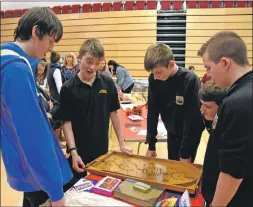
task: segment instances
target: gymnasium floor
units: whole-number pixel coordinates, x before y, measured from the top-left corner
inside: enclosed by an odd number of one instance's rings
[[[22,206],[22,202],[23,194],[19,192],[12,190],[9,186],[6,179],[6,174],[2,159],[1,160],[1,204],[0,206]],[[200,144],[198,150],[197,156],[195,162],[195,163],[202,164],[203,162],[204,157],[207,143],[208,139],[208,133],[209,132],[205,131],[202,135],[201,143]],[[159,158],[167,158],[167,148],[166,143],[158,143],[157,146],[157,153]],[[110,141],[109,149],[112,150],[119,150],[119,148],[116,136],[114,132],[113,131]],[[145,155],[146,149],[147,149],[147,145],[143,144],[142,143],[140,150],[140,155]],[[134,153],[137,153],[137,143],[129,143],[128,146],[132,148]]]

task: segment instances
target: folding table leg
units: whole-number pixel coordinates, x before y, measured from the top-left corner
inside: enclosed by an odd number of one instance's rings
[[[140,147],[143,142],[138,142],[138,146],[137,153],[139,156],[140,148]]]
[[[111,121],[110,120],[109,133],[109,139],[111,139],[112,134],[112,130],[113,126]]]

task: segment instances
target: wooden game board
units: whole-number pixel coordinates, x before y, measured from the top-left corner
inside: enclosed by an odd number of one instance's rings
[[[155,185],[159,185],[169,190],[184,192],[186,188],[190,194],[195,194],[202,172],[202,167],[191,164],[185,164],[181,162],[172,160],[168,160],[155,158],[151,158],[144,156],[136,155],[128,156],[120,152],[112,151],[98,158],[86,166],[88,172],[106,176],[107,175],[113,176],[122,179],[130,178]]]

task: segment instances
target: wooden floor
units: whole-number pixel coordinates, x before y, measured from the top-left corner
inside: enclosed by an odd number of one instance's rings
[[[15,191],[9,187],[8,182],[7,184],[6,174],[2,159],[1,160],[1,206],[22,206],[22,202],[23,194],[20,192]],[[203,162],[204,157],[208,138],[208,132],[204,131],[198,151],[195,163],[202,164]],[[165,143],[157,143],[157,153],[159,158],[163,158],[167,159],[167,144]],[[112,150],[119,150],[119,148],[116,136],[114,132],[113,131],[110,141],[109,149]],[[134,153],[137,153],[137,149],[138,143],[128,143],[128,146],[132,148]],[[147,149],[147,145],[143,144],[142,143],[140,150],[140,155],[145,155],[145,153]]]

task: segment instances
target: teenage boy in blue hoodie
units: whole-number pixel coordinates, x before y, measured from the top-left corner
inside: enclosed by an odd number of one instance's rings
[[[61,39],[63,32],[63,28],[60,21],[50,8],[33,8],[27,11],[20,19],[14,33],[14,42],[1,45],[1,137],[2,155],[6,170],[9,184],[13,189],[24,192],[23,206],[28,207],[38,206],[43,203],[49,198],[51,202],[52,206],[65,206],[64,191],[63,186],[69,182],[72,177],[72,173],[51,127],[45,111],[43,107],[41,99],[36,90],[35,78],[36,58],[43,58],[45,54],[53,49],[54,43]]]

